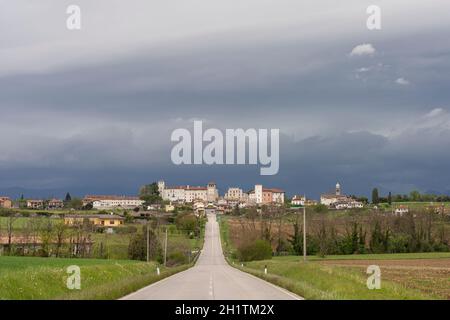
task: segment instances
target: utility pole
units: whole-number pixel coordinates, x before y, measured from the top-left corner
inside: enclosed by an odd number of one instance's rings
[[[147,261],[148,263],[150,259],[149,248],[150,241],[149,240],[149,224],[147,220],[147,228],[146,232],[147,236]]]
[[[165,241],[164,256],[164,266],[166,266],[167,256],[167,250],[168,234],[168,230],[166,226],[165,233]]]
[[[304,202],[303,211],[303,257],[305,263],[306,261],[307,254],[306,245],[306,209],[305,204]],[[305,196],[305,200],[306,202],[306,198]]]

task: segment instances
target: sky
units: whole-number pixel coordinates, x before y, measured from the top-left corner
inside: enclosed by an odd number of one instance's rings
[[[300,1],[296,0],[157,0],[70,0],[0,1],[0,193],[12,196],[63,196],[67,191],[80,196],[91,193],[136,195],[140,185],[163,179],[170,185],[203,185],[214,180],[222,192],[233,185],[248,189],[257,183],[285,189],[288,195],[301,194],[314,198],[333,189],[338,181],[346,194],[369,195],[374,186],[384,193],[407,193],[415,189],[424,192],[450,193],[450,19],[450,2],[446,0],[423,1],[411,0],[382,1],[348,0],[336,4],[335,0]],[[172,131],[178,128],[193,129],[193,120],[202,120],[205,128],[280,129],[280,169],[276,176],[259,176],[259,166],[174,165],[169,155],[174,144],[170,139]],[[74,3],[81,8],[81,30],[68,30],[66,8]],[[368,5],[378,5],[381,9],[381,30],[367,30]]]

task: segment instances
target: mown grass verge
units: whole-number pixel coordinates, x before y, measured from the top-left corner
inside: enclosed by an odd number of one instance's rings
[[[99,299],[117,299],[150,284],[181,271],[185,270],[192,265],[185,265],[173,268],[166,268],[160,267],[160,276],[156,274],[156,263],[151,263],[123,260],[70,259],[23,257],[0,257],[0,299],[26,300],[37,299]],[[65,271],[69,265],[79,265],[81,272],[81,290],[69,290],[66,285],[69,274]]]

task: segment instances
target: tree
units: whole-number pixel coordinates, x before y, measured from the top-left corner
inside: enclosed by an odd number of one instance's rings
[[[301,255],[303,251],[303,232],[300,227],[298,217],[297,220],[293,223],[294,233],[289,239],[288,241],[291,243],[293,251],[296,255]]]
[[[72,199],[72,198],[69,192],[67,192],[65,198],[64,202],[65,201],[67,203],[69,203]]]
[[[372,191],[372,203],[376,205],[377,204],[379,203],[379,198],[378,189],[376,188],[375,187]]]
[[[83,208],[83,203],[81,199],[77,198],[72,198],[68,204],[68,207],[77,210],[79,210]]]
[[[11,254],[12,248],[12,241],[13,233],[14,223],[17,218],[14,212],[10,211],[12,212],[8,212],[7,219],[7,232],[8,244],[7,248],[8,254]]]
[[[128,249],[128,255],[130,259],[135,260],[140,260],[145,261],[147,258],[147,249],[148,251],[150,260],[157,260],[161,263],[162,249],[160,243],[156,234],[154,230],[147,225],[142,228],[142,233],[138,233],[134,235],[130,241]],[[149,238],[149,248],[147,248],[147,228],[149,228],[148,232]]]
[[[147,205],[157,203],[159,203],[163,200],[160,196],[158,186],[156,182],[147,185],[145,185],[141,187],[139,193],[141,201],[142,200],[144,200]]]
[[[370,249],[372,253],[385,253],[388,251],[390,235],[390,231],[387,227],[385,231],[382,230],[382,227],[379,221],[376,221],[373,229],[371,233],[370,245]]]
[[[420,191],[414,190],[410,192],[410,197],[412,201],[420,201],[421,196],[419,192]]]
[[[391,192],[389,192],[388,197],[388,199],[387,200],[389,205],[392,205],[392,196]]]
[[[68,229],[67,225],[63,222],[59,222],[54,224],[54,234],[56,242],[56,248],[55,253],[56,257],[60,256],[61,249],[64,243],[67,229]]]

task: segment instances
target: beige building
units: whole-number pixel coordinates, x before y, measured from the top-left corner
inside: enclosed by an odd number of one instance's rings
[[[81,224],[86,220],[93,224],[97,226],[113,227],[117,227],[124,224],[124,218],[120,216],[116,215],[68,215],[64,217],[64,223],[67,225],[72,225]]]
[[[174,202],[180,202],[193,203],[197,201],[213,202],[217,201],[219,197],[217,187],[215,183],[213,182],[208,183],[206,187],[200,186],[166,186],[165,182],[161,180],[158,183],[158,188],[160,195],[163,200]]]
[[[50,209],[59,209],[64,208],[64,202],[62,200],[56,199],[52,199],[48,201],[47,208]]]
[[[0,197],[0,208],[11,208],[12,206],[12,202],[10,198],[8,197]]]

